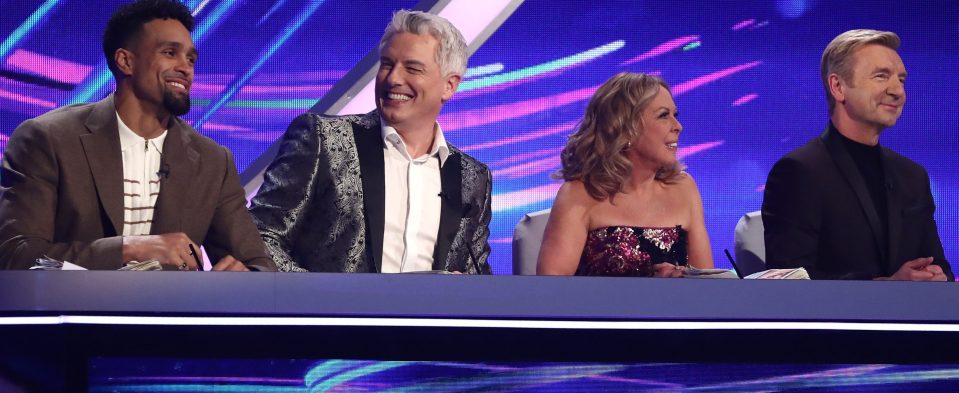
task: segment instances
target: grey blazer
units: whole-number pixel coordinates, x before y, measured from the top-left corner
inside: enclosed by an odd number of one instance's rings
[[[0,268],[21,269],[30,267],[38,257],[45,256],[71,262],[90,269],[116,269],[122,266],[123,200],[123,168],[113,95],[96,103],[63,107],[25,122],[14,131],[5,149],[0,176]],[[156,203],[151,230],[152,234],[183,232],[193,241],[204,246],[214,264],[228,253],[252,269],[271,271],[276,269],[246,210],[245,198],[231,154],[228,149],[201,135],[179,118],[173,118],[164,143],[162,163],[167,168]]]
[[[383,248],[385,196],[384,162],[379,113],[374,111],[364,115],[329,117],[307,113],[296,118],[285,133],[277,156],[265,172],[264,181],[251,207],[255,223],[281,271],[346,272],[380,272]],[[484,164],[450,146],[450,155],[441,169],[442,193],[439,232],[433,254],[433,269],[478,274],[492,273],[487,260],[490,250],[488,241],[491,212],[491,173]]]

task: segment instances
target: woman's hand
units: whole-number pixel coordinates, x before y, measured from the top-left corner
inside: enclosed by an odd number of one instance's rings
[[[654,277],[681,278],[685,271],[685,267],[672,264],[673,263],[659,263],[654,265]]]

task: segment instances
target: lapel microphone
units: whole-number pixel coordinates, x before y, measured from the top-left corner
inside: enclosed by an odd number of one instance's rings
[[[471,244],[467,242],[466,247],[468,253],[468,257],[472,263],[470,264],[475,270],[477,275],[483,274],[477,259],[472,249]],[[462,218],[468,217],[476,213],[476,206],[470,203],[465,203],[462,207]]]
[[[165,162],[163,152],[155,143],[151,142],[154,148],[159,154],[161,158],[161,164],[160,168],[157,173],[158,178],[168,179],[170,174],[170,168],[169,164]]]
[[[168,179],[170,174],[170,168],[169,164],[165,163],[161,163],[161,167],[157,173],[158,177],[161,177],[165,179]]]

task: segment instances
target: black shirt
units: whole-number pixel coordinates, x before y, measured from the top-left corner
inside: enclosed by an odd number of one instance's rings
[[[882,153],[880,145],[870,146],[852,140],[844,136],[836,130],[836,133],[840,136],[847,151],[849,153],[865,182],[871,198],[877,211],[876,212],[879,217],[884,240],[888,238],[888,216],[884,169],[882,163]],[[884,243],[883,247],[887,247]]]

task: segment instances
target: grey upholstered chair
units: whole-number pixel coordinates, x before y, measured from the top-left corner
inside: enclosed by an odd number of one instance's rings
[[[513,270],[513,275],[535,275],[538,256],[546,224],[550,213],[550,209],[546,209],[540,211],[528,213],[518,223],[515,228],[512,246]]]
[[[760,211],[754,211],[745,214],[739,221],[735,228],[734,245],[736,262],[741,274],[746,275],[765,270],[765,257],[764,228]]]

